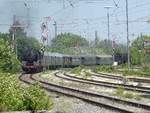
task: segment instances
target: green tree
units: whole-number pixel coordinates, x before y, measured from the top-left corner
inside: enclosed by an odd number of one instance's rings
[[[138,37],[132,42],[131,47],[131,60],[132,64],[139,64],[144,63],[144,59],[145,61],[144,56],[144,45],[143,45],[145,40],[150,40],[150,36],[145,36],[147,35]]]
[[[80,36],[70,33],[63,33],[65,34],[61,34],[57,36],[58,37],[52,40],[52,44],[49,50],[52,52],[57,52],[65,54],[80,54],[81,50],[79,48],[88,46],[88,41],[84,38],[83,38]]]
[[[10,44],[9,45],[8,41],[3,40],[5,39],[0,38],[0,72],[6,72],[13,73],[17,72],[20,68],[20,64],[18,60],[16,59],[16,55],[12,52]]]
[[[83,38],[80,36],[70,33],[63,33],[65,34],[61,34],[57,36],[58,37],[52,40],[52,47],[63,47],[67,48],[71,47],[75,47],[80,46],[78,47],[88,46],[88,41],[84,38]]]
[[[10,42],[9,34],[5,33],[0,33],[0,39],[2,39],[6,41]]]

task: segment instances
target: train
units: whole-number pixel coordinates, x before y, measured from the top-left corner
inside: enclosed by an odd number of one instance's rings
[[[97,65],[111,65],[113,64],[113,60],[112,55],[69,55],[57,53],[46,52],[42,53],[37,50],[31,49],[30,49],[26,51],[22,60],[22,67],[23,71],[28,72],[38,72],[47,69],[67,68],[71,68],[76,67],[82,65],[88,66]]]

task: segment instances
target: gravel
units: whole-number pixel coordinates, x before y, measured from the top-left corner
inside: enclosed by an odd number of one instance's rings
[[[48,112],[53,113],[117,113],[116,111],[112,111],[108,109],[101,107],[95,105],[89,104],[79,99],[74,98],[70,97],[68,97],[54,93],[49,93],[49,95],[53,95],[54,102],[54,106],[52,110]]]

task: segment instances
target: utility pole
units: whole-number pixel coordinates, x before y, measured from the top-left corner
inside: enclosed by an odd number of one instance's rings
[[[115,61],[115,38],[113,38],[112,45],[112,46],[113,52],[112,50],[113,54],[113,64]]]
[[[104,8],[108,9],[107,10],[107,21],[108,33],[108,39],[107,40],[111,39],[110,38],[110,20],[109,9],[113,7],[111,6],[105,6]]]
[[[55,38],[57,38],[57,23],[58,22],[54,21],[54,24],[53,24],[55,28]]]
[[[95,46],[96,48],[99,41],[98,38],[98,33],[96,29],[95,34]]]
[[[16,55],[16,59],[18,55],[17,46],[16,33],[17,28],[24,28],[24,26],[22,25],[17,25],[16,22],[16,16],[14,14],[13,19],[13,25],[11,26],[12,30],[12,50]]]
[[[127,30],[126,28],[127,32],[127,47],[128,61],[128,69],[130,69],[130,48],[129,44],[130,46],[129,33],[129,24],[128,11],[128,0],[126,0],[126,22]]]
[[[13,25],[11,26],[12,30],[12,48],[14,49],[12,49],[15,54],[16,54],[16,59],[17,57],[17,43],[15,35],[16,35],[16,28],[17,28],[15,24],[16,24],[16,15],[14,15],[13,18]]]

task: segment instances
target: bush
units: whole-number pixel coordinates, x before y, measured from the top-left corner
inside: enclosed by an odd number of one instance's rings
[[[0,111],[12,111],[29,110],[37,110],[48,109],[52,106],[52,102],[48,99],[48,97],[44,91],[40,89],[40,88],[37,84],[27,87],[21,87],[21,84],[20,84],[18,79],[17,79],[16,75],[7,74],[1,73],[0,76],[0,107]]]
[[[132,93],[126,92],[124,95],[125,98],[132,98],[130,99],[134,98],[134,95]]]
[[[124,90],[125,91],[123,87],[119,86],[121,87],[118,87],[116,91],[116,95],[121,96],[125,95],[124,94]]]
[[[72,70],[72,74],[73,73],[77,75],[80,75],[82,68],[81,66],[77,67]]]
[[[22,110],[24,109],[23,98],[23,90],[20,86],[20,84],[18,84],[18,82],[15,76],[13,75],[10,76],[10,74],[0,74],[0,82],[1,80],[0,85],[0,107],[1,105],[0,109],[1,107],[0,111],[9,110],[13,110],[11,111],[18,110]]]
[[[148,73],[150,73],[150,67],[146,66],[144,67],[143,68],[143,72]]]
[[[85,71],[85,75],[84,78],[86,79],[91,77],[91,74],[90,73]]]
[[[99,71],[104,72],[113,72],[114,70],[115,69],[111,66],[99,66],[97,67],[96,67],[95,71],[97,72],[101,72]]]
[[[13,53],[12,53],[10,44],[6,41],[2,39],[0,39],[0,71],[2,72],[15,73],[20,70],[20,63],[17,59],[15,54]]]
[[[39,110],[46,109],[51,108],[49,107],[53,104],[51,103],[50,102],[49,98],[43,90],[40,90],[40,86],[37,84],[33,84],[35,85],[31,85],[31,86],[26,88],[24,95],[24,104],[26,108],[24,109],[29,110]]]
[[[144,73],[140,71],[129,70],[125,70],[121,72],[124,74],[122,75],[127,76],[133,76],[131,75],[135,76],[134,75],[140,76],[144,76]]]
[[[133,99],[133,98],[137,100],[140,100],[142,98],[138,95],[130,92],[126,92],[124,88],[125,87],[119,86],[116,90],[115,95],[118,96],[125,98]]]

